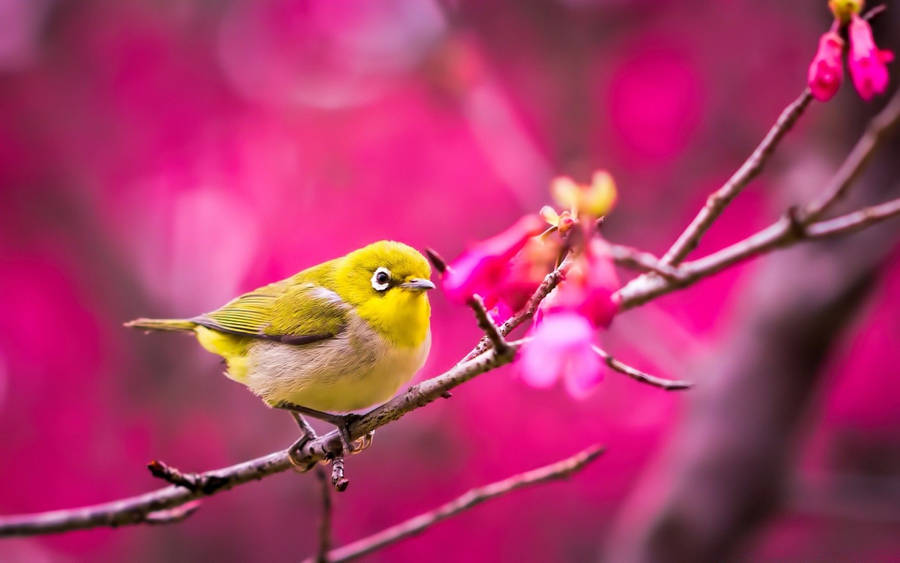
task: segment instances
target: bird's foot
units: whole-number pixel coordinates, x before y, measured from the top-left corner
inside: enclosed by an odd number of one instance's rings
[[[351,453],[357,453],[361,452],[370,447],[374,440],[375,431],[371,430],[365,435],[354,442],[354,446],[357,448]]]
[[[288,452],[289,460],[294,467],[304,472],[309,470],[316,465],[316,462],[304,462],[303,449],[307,443],[317,437],[315,432],[302,415],[292,410],[291,413],[298,425],[302,435],[289,447]]]
[[[371,439],[369,434],[362,438],[353,441],[350,431],[350,426],[361,417],[353,413],[344,415],[332,415],[334,418],[330,421],[337,429],[340,435],[343,448],[345,453],[352,454],[360,452],[371,444]]]
[[[353,441],[350,431],[350,426],[362,417],[353,413],[341,415],[321,411],[283,401],[272,406],[291,411],[295,418],[299,417],[298,423],[304,431],[304,424],[312,433],[312,430],[301,416],[303,414],[325,421],[335,426],[340,436],[343,451],[350,454],[359,452],[370,446],[373,439],[374,431],[357,440]]]

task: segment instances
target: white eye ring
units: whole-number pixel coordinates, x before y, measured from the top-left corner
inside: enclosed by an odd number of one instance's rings
[[[375,270],[371,279],[371,286],[377,291],[385,291],[390,285],[391,273],[386,267],[380,267]]]

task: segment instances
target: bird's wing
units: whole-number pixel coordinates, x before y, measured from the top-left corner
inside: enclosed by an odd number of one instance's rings
[[[272,340],[290,344],[305,344],[333,337],[344,328],[349,307],[332,291],[312,283],[299,283],[295,277],[268,285],[238,297],[217,310],[192,319],[195,323],[217,331],[256,338]]]

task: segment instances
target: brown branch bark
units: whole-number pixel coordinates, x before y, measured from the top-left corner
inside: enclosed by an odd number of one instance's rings
[[[608,244],[607,249],[614,261],[621,266],[646,272],[653,272],[665,278],[676,279],[680,276],[680,272],[678,268],[663,262],[650,253],[620,244]]]
[[[490,317],[481,298],[476,295],[469,299],[468,304],[474,311],[478,325],[485,334],[494,350],[501,354],[508,353],[508,346],[504,338],[496,325]]]
[[[603,453],[604,447],[592,446],[574,455],[549,465],[515,475],[501,481],[471,490],[451,501],[435,509],[417,516],[367,537],[328,552],[327,561],[336,562],[348,561],[371,553],[408,537],[415,535],[440,522],[489,500],[503,496],[519,489],[554,480],[564,479],[583,469]],[[311,563],[311,559],[306,562]]]
[[[736,263],[782,247],[788,246],[805,239],[826,237],[853,231],[862,227],[871,225],[896,215],[895,202],[891,202],[858,211],[832,220],[816,222],[822,211],[843,195],[865,166],[874,152],[900,120],[900,93],[897,93],[883,110],[874,118],[826,188],[822,198],[814,201],[803,209],[790,211],[777,222],[741,241],[705,257],[681,264],[677,277],[668,279],[654,274],[644,274],[631,281],[617,292],[623,309],[628,309],[675,290],[685,287]]]
[[[328,553],[331,549],[332,539],[331,531],[332,527],[332,506],[331,489],[333,485],[330,481],[330,477],[320,465],[315,473],[320,484],[322,503],[322,510],[319,528],[318,543],[318,550],[315,559],[316,563],[328,563],[329,560]]]
[[[618,360],[597,345],[592,348],[603,360],[608,367],[618,372],[628,376],[640,382],[669,391],[684,390],[691,388],[694,384],[688,381],[674,380],[667,380],[645,373]]]
[[[499,334],[504,338],[519,326],[532,318],[543,300],[560,282],[564,277],[568,264],[564,259],[560,266],[546,276],[525,307],[498,327]],[[464,362],[473,359],[491,348],[491,342],[489,337],[485,336],[479,342],[462,360]]]
[[[725,184],[710,196],[705,205],[664,256],[661,261],[670,265],[677,265],[697,246],[701,238],[729,204],[753,178],[759,174],[781,140],[802,114],[812,99],[812,95],[808,87],[801,95],[784,109],[774,125],[750,156]]]

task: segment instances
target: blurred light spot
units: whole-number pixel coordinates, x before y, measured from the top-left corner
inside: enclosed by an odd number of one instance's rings
[[[465,101],[464,112],[479,146],[496,173],[512,190],[524,208],[535,207],[546,198],[547,187],[552,176],[550,166],[516,116],[513,109],[496,88],[488,84],[483,84],[472,88]]]
[[[51,5],[50,0],[0,0],[0,71],[19,70],[29,65],[36,57],[39,45],[41,28]]]
[[[148,292],[165,302],[177,313],[189,315],[219,305],[234,296],[245,277],[258,250],[259,234],[259,220],[255,210],[237,195],[221,188],[210,186],[186,189],[174,179],[165,176],[136,185],[121,204],[125,216],[134,218],[130,244]]]
[[[224,72],[236,89],[248,98],[273,105],[304,105],[325,108],[360,104],[381,94],[393,79],[419,62],[444,32],[444,22],[440,11],[431,0],[390,0],[362,3],[349,0],[268,0],[264,2],[241,0],[233,3],[224,16],[219,34],[219,55]]]
[[[612,123],[622,147],[632,156],[644,161],[669,161],[685,149],[698,125],[702,109],[703,88],[695,67],[684,55],[671,48],[650,47],[625,60],[616,71],[610,84],[609,111]]]
[[[170,281],[176,304],[182,304],[186,307],[199,303],[222,303],[233,296],[247,272],[256,251],[258,236],[258,230],[253,215],[246,210],[238,198],[222,190],[210,188],[202,188],[181,193],[175,200],[173,213]]]

